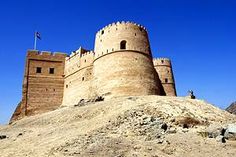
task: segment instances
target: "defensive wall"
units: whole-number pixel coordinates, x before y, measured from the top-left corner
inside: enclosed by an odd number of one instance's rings
[[[93,51],[86,50],[82,48],[80,48],[80,49],[73,53],[68,57],[66,58],[65,65],[65,77],[64,94],[62,106],[68,105],[72,105],[76,104],[82,99],[88,99],[92,97],[94,92],[92,88],[93,71],[93,67],[94,53]]]
[[[159,95],[176,96],[175,82],[171,62],[168,58],[163,58],[153,59],[147,31],[145,27],[131,22],[117,22],[109,25],[103,28],[96,33],[94,51],[83,49],[82,47],[68,55],[61,53],[41,52],[34,50],[29,50],[26,57],[25,70],[22,91],[22,100],[18,105],[11,119],[12,122],[25,116],[29,116],[54,110],[60,106],[72,106],[77,104],[83,99],[92,99],[96,97],[101,96],[106,99],[114,97],[125,96],[152,95]]]

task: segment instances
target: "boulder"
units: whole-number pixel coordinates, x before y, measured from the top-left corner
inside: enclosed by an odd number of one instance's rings
[[[7,136],[5,135],[0,135],[0,140],[7,138]]]
[[[229,140],[236,140],[236,124],[228,124],[228,125],[224,134],[224,137]]]

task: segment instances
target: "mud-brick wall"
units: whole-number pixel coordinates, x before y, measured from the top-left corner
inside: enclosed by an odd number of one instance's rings
[[[11,119],[13,121],[22,117],[27,116],[34,115],[40,113],[42,113],[53,110],[57,108],[61,105],[63,96],[64,82],[64,72],[65,60],[66,54],[60,53],[56,53],[52,54],[51,52],[40,52],[33,50],[29,50],[27,53],[26,61],[24,78],[23,83],[22,97],[21,104],[17,108]]]

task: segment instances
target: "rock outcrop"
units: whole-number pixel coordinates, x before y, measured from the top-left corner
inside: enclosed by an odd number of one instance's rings
[[[226,112],[227,111],[233,114],[236,114],[236,102],[233,102],[230,106],[226,108]]]

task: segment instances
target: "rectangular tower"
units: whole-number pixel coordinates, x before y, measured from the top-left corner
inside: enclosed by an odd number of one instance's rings
[[[22,98],[21,102],[18,105],[11,119],[11,122],[25,116],[35,115],[36,114],[54,110],[60,106],[62,102],[63,97],[64,77],[65,58],[67,55],[63,53],[56,53],[52,54],[51,52],[39,52],[35,50],[28,50],[27,54],[25,66],[25,70],[23,83]]]

